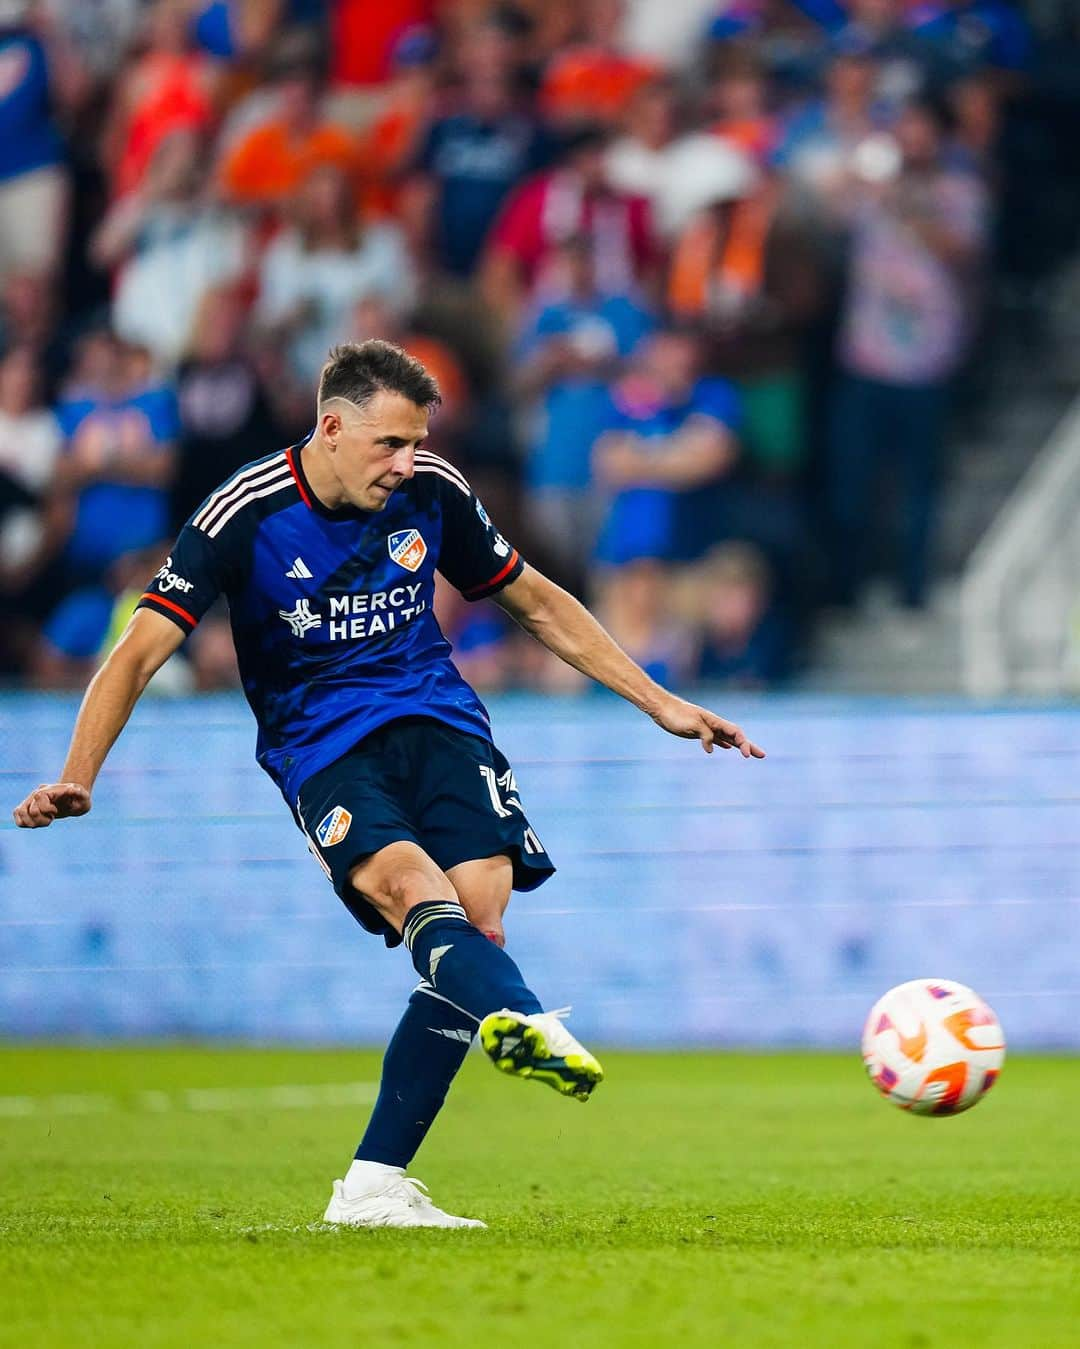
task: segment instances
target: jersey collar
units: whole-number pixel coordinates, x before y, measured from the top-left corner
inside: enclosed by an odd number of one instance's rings
[[[309,442],[314,434],[314,427],[304,438],[286,450],[286,461],[293,476],[302,501],[309,509],[327,519],[334,520],[356,519],[365,520],[372,518],[372,514],[351,506],[331,509],[320,500],[312,488],[304,470],[301,453],[302,448]]]

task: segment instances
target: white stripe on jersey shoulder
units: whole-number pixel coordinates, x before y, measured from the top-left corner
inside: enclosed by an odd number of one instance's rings
[[[450,473],[440,464],[421,464],[417,459],[417,473],[435,473],[440,478],[445,478],[447,483],[453,483],[457,490],[468,496],[472,496],[472,489],[462,476],[458,473]]]
[[[235,508],[250,499],[252,494],[261,495],[256,490],[271,484],[275,486],[288,486],[294,481],[287,464],[281,469],[271,469],[250,478],[241,486],[222,499],[212,511],[204,514],[200,528],[208,534],[216,534],[219,521],[235,513]]]
[[[467,496],[471,495],[470,489],[462,484],[461,480],[437,466],[417,463],[414,470],[418,473],[426,473],[439,476],[450,482],[461,492]]]
[[[285,457],[276,457],[272,460],[244,471],[223,488],[214,493],[193,521],[196,527],[206,531],[222,513],[250,490],[262,486],[271,481],[291,479],[291,472]]]
[[[416,452],[416,458],[420,461],[439,466],[459,478],[463,484],[468,485],[463,473],[458,467],[432,451],[421,447]]]
[[[285,462],[285,451],[278,451],[273,454],[243,466],[211,493],[193,521],[197,523],[201,517],[207,514],[224,497],[229,494],[249,478],[270,468],[276,468]]]
[[[459,469],[448,461],[430,451],[421,449],[416,452],[417,467],[431,467],[440,469],[454,480],[467,492],[472,493],[468,482]]]
[[[257,478],[260,482],[268,480],[266,474],[279,474],[284,470],[287,474],[289,470],[285,452],[282,451],[270,457],[242,469],[224,484],[213,492],[191,522],[200,529],[205,529],[213,515],[220,509],[229,504]]]
[[[285,477],[275,479],[268,484],[261,486],[256,490],[248,490],[236,500],[205,529],[206,535],[214,539],[235,515],[254,501],[296,486],[290,471]]]

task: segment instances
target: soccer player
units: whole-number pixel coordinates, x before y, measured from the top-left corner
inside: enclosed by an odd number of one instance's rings
[[[425,367],[388,342],[369,341],[334,348],[320,376],[316,428],[303,443],[254,461],[213,492],[184,526],[168,559],[153,578],[126,631],[87,688],[60,781],[33,790],[13,813],[17,825],[31,829],[89,812],[96,775],[149,680],[223,592],[227,597],[244,690],[258,723],[257,760],[279,786],[316,860],[358,923],[393,947],[404,942],[420,978],[386,1052],[377,1103],[345,1179],[335,1181],[325,1221],[360,1226],[484,1226],[439,1210],[406,1171],[438,1111],[476,1033],[496,1067],[584,1101],[603,1077],[601,1066],[551,1010],[545,1012],[504,947],[503,918],[512,889],[533,890],[555,868],[525,815],[512,770],[491,739],[488,714],[453,664],[432,610],[436,569],[469,599],[492,596],[520,625],[571,665],[628,699],[670,733],[758,758],[764,755],[737,726],[664,690],[632,662],[580,603],[528,565],[495,528],[459,470],[423,447],[439,391]]]

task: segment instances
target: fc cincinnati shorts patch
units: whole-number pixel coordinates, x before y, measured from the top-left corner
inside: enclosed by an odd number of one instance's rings
[[[444,872],[462,862],[504,854],[512,861],[514,890],[529,891],[543,883],[556,869],[526,818],[511,766],[492,743],[427,717],[409,717],[390,722],[363,739],[355,748],[303,783],[296,810],[311,851],[351,913],[366,930],[383,936],[391,947],[401,942],[398,934],[348,881],[349,872],[363,859],[391,843],[405,840],[418,844]]]

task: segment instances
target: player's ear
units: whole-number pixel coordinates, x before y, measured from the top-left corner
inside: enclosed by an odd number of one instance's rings
[[[338,438],[341,432],[343,423],[340,415],[336,410],[328,409],[320,413],[319,422],[323,440],[329,450],[336,450]]]

